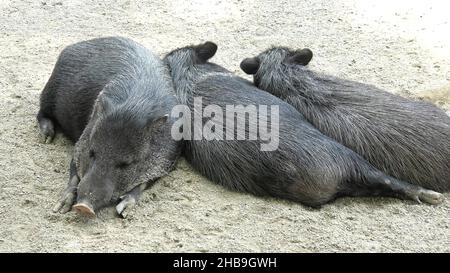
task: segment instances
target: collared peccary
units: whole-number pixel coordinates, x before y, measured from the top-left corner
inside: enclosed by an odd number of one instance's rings
[[[365,196],[369,195],[391,196],[436,204],[442,202],[443,196],[436,192],[389,177],[371,165],[354,152],[321,133],[309,123],[295,108],[276,97],[255,87],[251,82],[236,76],[224,68],[208,61],[216,53],[217,47],[212,41],[195,46],[189,46],[169,52],[164,59],[170,69],[177,96],[180,102],[196,113],[200,112],[195,105],[195,100],[201,97],[203,109],[217,105],[221,110],[234,105],[279,106],[278,120],[260,112],[256,120],[246,117],[247,124],[245,134],[249,135],[251,126],[263,119],[278,123],[279,148],[269,151],[260,151],[263,139],[249,140],[229,140],[222,137],[211,140],[202,139],[198,140],[185,139],[184,155],[194,168],[213,181],[231,189],[259,195],[267,195],[296,201],[310,206],[317,207],[340,196]],[[196,118],[188,115],[183,122],[188,127]],[[215,125],[228,124],[230,117],[226,116],[225,121],[217,121]],[[237,128],[233,124],[231,131],[235,137]],[[204,113],[202,122],[213,120],[208,118]],[[203,127],[198,123],[193,126]]]
[[[108,37],[89,40],[70,45],[63,50],[59,57],[52,74],[41,95],[40,110],[37,117],[42,135],[47,142],[51,141],[55,134],[55,128],[60,128],[63,134],[76,143],[73,158],[71,163],[69,184],[53,211],[67,212],[76,200],[77,204],[72,207],[82,213],[94,216],[97,209],[121,200],[116,209],[121,215],[126,207],[135,203],[147,184],[164,175],[172,169],[180,151],[179,144],[170,137],[170,130],[173,119],[167,117],[176,102],[172,82],[167,68],[160,59],[143,46],[129,39],[118,37]]]
[[[276,47],[265,51],[253,58],[247,58],[241,62],[241,67],[246,73],[254,75],[254,82],[256,86],[282,99],[292,105],[303,114],[305,118],[323,133],[356,152],[362,156],[373,165],[390,176],[437,191],[450,191],[450,118],[446,113],[430,103],[412,100],[379,89],[373,86],[318,73],[310,70],[307,66],[313,55],[310,49],[292,50],[282,47]]]

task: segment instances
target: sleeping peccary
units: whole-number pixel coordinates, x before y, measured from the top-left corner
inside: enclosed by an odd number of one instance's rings
[[[161,60],[146,48],[131,40],[119,37],[111,37],[84,41],[66,47],[60,55],[50,78],[41,95],[40,110],[37,116],[42,136],[46,142],[51,142],[55,134],[55,128],[59,128],[69,139],[76,143],[73,157],[71,162],[69,184],[53,211],[68,212],[75,201],[74,209],[82,213],[93,216],[96,210],[107,205],[121,201],[116,208],[119,214],[123,213],[125,208],[135,203],[147,184],[168,173],[172,168],[180,151],[179,144],[170,137],[170,129],[173,122],[168,116],[176,101],[171,78],[166,67]]]
[[[310,49],[294,50],[282,47],[275,47],[264,52],[253,58],[247,58],[241,62],[241,67],[246,73],[254,75],[254,82],[256,86],[280,98],[295,107],[306,119],[323,133],[356,152],[377,168],[389,175],[435,191],[450,191],[450,118],[446,113],[430,103],[405,98],[379,89],[374,86],[321,74],[310,70],[307,66],[313,55]]]
[[[188,115],[183,122],[189,128],[188,124],[196,123],[195,115],[202,111],[195,106],[195,100],[202,99],[201,106],[204,112],[201,121],[211,122],[210,111],[205,111],[209,107],[217,106],[223,110],[237,104],[244,106],[277,106],[279,110],[278,119],[267,116],[267,112],[259,112],[256,120],[246,116],[245,134],[249,139],[231,140],[219,133],[214,139],[185,139],[184,155],[196,170],[213,181],[234,190],[289,199],[310,206],[317,207],[340,196],[391,196],[436,204],[442,202],[443,196],[438,193],[388,176],[371,165],[356,153],[323,134],[309,123],[295,108],[276,97],[255,87],[251,82],[236,76],[224,68],[207,60],[215,54],[217,47],[214,43],[208,42],[195,46],[190,46],[172,51],[164,59],[170,69],[178,99],[191,110],[195,108],[194,117]],[[279,141],[276,149],[264,151],[260,148],[264,140],[260,138],[249,140],[250,128],[260,123],[261,119],[268,120],[272,123],[277,122]],[[234,126],[229,127],[228,120],[236,118],[227,116],[224,120],[216,120],[215,127],[226,123],[234,138],[238,135]],[[193,127],[203,127],[200,123]]]

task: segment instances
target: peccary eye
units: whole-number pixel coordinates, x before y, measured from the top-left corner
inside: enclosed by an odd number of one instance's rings
[[[121,162],[117,164],[116,163],[116,168],[121,169],[125,169],[129,167],[132,163],[133,162]]]
[[[89,151],[89,156],[91,159],[95,159],[95,152],[92,150]]]

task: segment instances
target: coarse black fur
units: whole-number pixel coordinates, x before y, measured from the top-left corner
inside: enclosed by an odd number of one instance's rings
[[[311,206],[317,207],[340,196],[380,195],[414,199],[434,203],[441,203],[441,195],[390,177],[375,168],[354,152],[324,135],[314,127],[294,108],[276,97],[256,88],[248,81],[234,75],[224,68],[208,61],[215,53],[217,48],[211,41],[201,45],[184,47],[173,51],[164,58],[170,68],[179,102],[192,108],[193,97],[202,97],[203,106],[214,104],[224,109],[226,105],[279,105],[279,147],[273,151],[260,151],[261,140],[185,140],[185,156],[195,169],[213,181],[234,190],[260,195],[268,195],[288,199]],[[256,122],[248,118],[246,122]],[[202,57],[197,53],[203,52]],[[209,50],[209,54],[203,53]]]
[[[44,138],[51,141],[55,133],[55,127],[60,129],[64,135],[75,142],[74,165],[70,181],[75,173],[79,178],[79,184],[70,188],[72,192],[76,190],[78,202],[85,202],[96,209],[116,201],[141,183],[161,177],[172,168],[180,150],[178,143],[170,138],[170,130],[173,120],[168,117],[172,108],[176,103],[172,82],[167,68],[160,59],[146,48],[129,39],[118,37],[107,37],[80,42],[67,47],[61,52],[52,74],[41,95],[41,106],[37,118]],[[62,200],[56,208],[66,210],[74,200]]]
[[[326,75],[312,71],[306,66],[312,58],[312,52],[308,49],[294,51],[284,47],[276,47],[264,51],[256,57],[243,60],[240,67],[249,74],[254,74],[254,82],[256,86],[282,99],[295,107],[311,123],[323,133],[348,147],[362,156],[373,165],[390,176],[437,191],[450,191],[450,117],[443,111],[431,103],[405,98],[379,89],[374,86]]]

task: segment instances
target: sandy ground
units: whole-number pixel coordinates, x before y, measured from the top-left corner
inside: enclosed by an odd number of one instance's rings
[[[59,52],[68,44],[98,36],[121,35],[133,38],[162,55],[174,48],[207,40],[218,42],[219,50],[214,61],[244,76],[239,70],[239,61],[272,45],[312,48],[315,53],[311,66],[317,70],[373,84],[399,94],[429,99],[450,110],[450,26],[447,1],[318,1],[274,1],[209,0],[183,1],[110,1],[5,0],[0,3],[0,252],[11,251],[53,252],[57,251],[160,252],[178,251],[219,252],[247,251],[328,252],[341,251],[400,252],[450,252],[450,194],[446,193],[446,201],[438,206],[423,205],[387,198],[343,198],[316,211],[291,202],[261,198],[227,191],[196,174],[183,159],[177,169],[144,194],[142,201],[125,220],[114,216],[111,209],[105,209],[94,221],[81,218],[72,212],[64,215],[52,213],[51,208],[67,182],[69,157],[73,147],[64,137],[58,136],[52,145],[39,144],[36,119],[39,95],[51,72]]]

